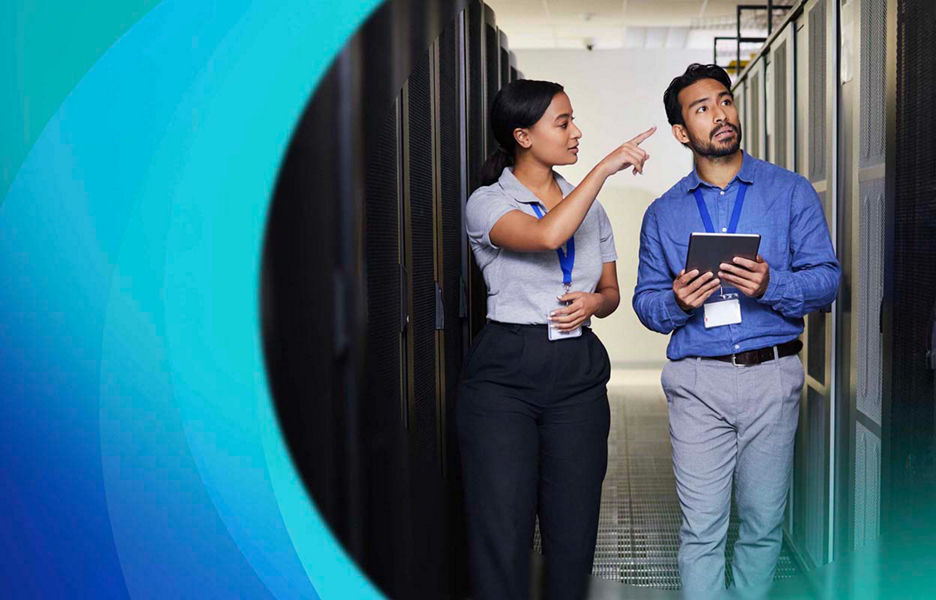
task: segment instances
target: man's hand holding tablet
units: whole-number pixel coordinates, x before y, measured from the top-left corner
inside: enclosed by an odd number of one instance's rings
[[[734,257],[733,264],[721,263],[718,276],[728,283],[733,285],[748,297],[759,298],[764,294],[769,284],[769,266],[758,253],[754,261],[741,257]]]
[[[760,241],[759,234],[691,233],[685,268],[673,282],[673,289],[678,305],[686,312],[702,306],[723,283],[733,285],[747,296],[758,297],[763,295],[769,281],[769,267],[757,253]]]
[[[683,269],[673,283],[673,290],[677,303],[683,311],[688,312],[703,305],[708,298],[718,289],[721,283],[710,271],[700,275],[697,269],[687,272]]]

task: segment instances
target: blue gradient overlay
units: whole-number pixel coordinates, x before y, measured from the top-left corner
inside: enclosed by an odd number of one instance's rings
[[[88,35],[116,35],[52,114],[19,165],[17,150],[5,141],[3,170],[15,173],[0,207],[0,395],[2,587],[17,597],[189,597],[368,598],[380,595],[348,558],[319,517],[292,464],[276,422],[264,374],[259,325],[259,270],[262,236],[277,169],[299,115],[331,59],[378,2],[374,0],[231,2],[137,2],[132,8],[141,19],[125,27],[88,28]],[[60,94],[54,72],[45,99]],[[56,14],[54,1],[42,7],[50,16]],[[19,114],[12,130],[30,119]]]

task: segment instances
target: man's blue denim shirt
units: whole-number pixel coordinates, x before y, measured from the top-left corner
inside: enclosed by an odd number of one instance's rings
[[[689,356],[719,356],[767,347],[795,339],[803,332],[803,316],[831,304],[837,295],[840,271],[819,197],[807,179],[797,174],[744,153],[742,168],[724,190],[703,181],[694,170],[652,203],[645,214],[641,228],[638,279],[633,298],[633,307],[644,326],[661,333],[672,333],[666,356],[674,361]],[[750,298],[726,285],[724,291],[738,293],[741,305],[742,323],[708,329],[704,327],[702,306],[687,314],[678,306],[672,287],[673,281],[685,265],[690,233],[706,231],[694,196],[694,189],[700,188],[716,231],[724,231],[728,227],[737,192],[742,184],[739,180],[749,184],[737,229],[737,233],[756,233],[761,235],[760,254],[769,265],[769,285],[761,299]],[[707,301],[721,300],[718,291]]]

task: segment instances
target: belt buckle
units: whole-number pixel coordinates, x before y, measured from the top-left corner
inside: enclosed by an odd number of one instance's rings
[[[733,353],[731,356],[731,364],[736,367],[740,366],[739,365],[736,360],[737,354]]]

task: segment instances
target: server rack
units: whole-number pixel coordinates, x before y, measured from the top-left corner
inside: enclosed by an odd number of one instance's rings
[[[495,93],[516,68],[496,26],[493,11],[478,0],[390,0],[373,13],[326,74],[304,112],[285,157],[271,207],[262,265],[263,344],[277,413],[293,457],[309,493],[334,534],[379,588],[391,597],[464,597],[467,587],[463,512],[458,451],[453,420],[457,380],[470,339],[484,323],[486,288],[470,255],[464,227],[465,198],[479,185],[478,173],[492,146],[486,111]],[[336,125],[337,132],[317,126],[324,119]]]
[[[887,3],[888,40],[896,30],[896,81],[888,80],[885,192],[885,248],[886,258],[884,299],[885,391],[883,432],[884,490],[883,530],[894,537],[930,542],[933,534],[933,508],[936,497],[936,425],[934,421],[936,352],[936,236],[933,228],[936,218],[936,159],[931,142],[936,131],[932,94],[936,53],[936,7],[930,2],[896,1]],[[895,12],[896,26],[890,29]]]
[[[511,81],[511,77],[510,54],[508,48],[509,45],[508,38],[503,31],[498,30],[499,36],[499,58],[500,80],[500,85],[502,87]]]
[[[836,531],[842,547],[858,550],[879,538],[881,514],[883,368],[884,349],[881,313],[884,292],[886,157],[886,102],[888,81],[895,77],[894,60],[887,57],[894,52],[893,39],[888,43],[887,2],[873,0],[854,0],[842,8],[842,62],[840,156],[840,188],[841,194],[839,219],[843,284],[840,304],[839,387],[845,400],[839,404],[842,418],[837,442],[842,451],[838,503],[845,508]]]
[[[462,296],[467,241],[463,221],[463,214],[467,193],[467,175],[465,139],[465,109],[464,58],[463,51],[464,31],[463,12],[458,19],[445,29],[434,45],[436,60],[435,96],[439,99],[435,125],[438,130],[437,157],[439,179],[437,209],[437,279],[436,328],[439,333],[440,386],[437,393],[444,400],[439,414],[442,419],[442,430],[448,431],[463,350],[462,323],[467,305]],[[444,455],[450,448],[445,444],[441,449]],[[447,461],[441,460],[444,474]]]
[[[485,54],[483,58],[486,66],[485,72],[486,78],[486,84],[485,91],[486,95],[485,106],[490,107],[502,84],[501,73],[500,36],[498,31],[494,12],[489,6],[483,5],[483,37],[485,48]],[[493,135],[487,134],[487,156],[497,149],[497,143]]]
[[[408,52],[396,42],[398,33],[407,24],[407,16],[400,5],[389,3],[379,8],[365,24],[356,43],[362,56],[359,79],[363,108],[361,116],[363,155],[368,157],[361,192],[362,295],[366,306],[366,340],[362,370],[367,376],[363,378],[360,402],[363,482],[358,492],[363,498],[363,506],[358,515],[357,529],[364,540],[364,554],[356,558],[379,588],[407,594],[417,559],[409,519],[398,516],[409,511],[411,492],[405,428],[407,388],[405,343],[406,288],[402,270],[403,209],[402,200],[402,109],[395,84],[408,64]],[[392,564],[381,559],[388,554],[398,558]]]
[[[833,515],[835,510],[834,479],[835,462],[834,429],[836,425],[834,356],[835,348],[835,315],[830,308],[806,316],[804,361],[806,368],[806,382],[800,416],[801,422],[808,423],[808,428],[801,429],[799,489],[794,492],[802,498],[799,527],[794,527],[795,536],[803,549],[806,562],[818,566],[831,560],[833,553]],[[837,244],[836,212],[837,208],[836,163],[837,84],[838,80],[837,58],[838,50],[837,37],[838,3],[825,0],[812,0],[804,5],[804,45],[796,47],[807,54],[806,71],[798,83],[797,90],[802,89],[807,102],[806,129],[806,144],[800,149],[805,155],[803,175],[809,179],[822,201],[833,243]]]
[[[738,113],[739,120],[742,130],[742,139],[741,144],[743,149],[747,150],[748,144],[747,135],[749,131],[747,123],[747,112],[746,108],[747,96],[746,92],[747,80],[742,80],[733,88],[733,100]]]
[[[766,159],[765,141],[766,135],[764,101],[765,92],[764,77],[764,68],[765,62],[762,58],[753,62],[748,78],[747,95],[748,143],[747,152],[757,158]]]
[[[803,1],[789,11],[783,23],[739,77],[734,90],[740,90],[746,104],[743,109],[745,130],[746,150],[751,154],[799,172],[808,178],[822,198],[831,233],[835,241],[835,143],[837,60],[837,5],[826,0]],[[790,494],[785,532],[792,548],[804,567],[811,568],[828,562],[833,554],[833,526],[835,510],[835,411],[831,403],[835,397],[835,346],[834,313],[818,312],[806,316],[803,359],[807,374],[801,406],[794,464],[794,480]]]
[[[433,54],[427,53],[419,59],[404,86],[402,95],[403,121],[404,260],[409,303],[406,336],[407,376],[407,427],[409,431],[410,455],[414,471],[424,473],[425,483],[411,499],[420,514],[424,514],[430,522],[441,523],[441,487],[437,481],[441,459],[437,386],[436,283],[437,230],[436,225],[437,174],[434,163],[437,131],[432,122],[437,105],[433,93]],[[439,555],[430,551],[423,554],[426,577],[437,577],[441,568]],[[419,547],[436,549],[433,533],[420,527],[416,541]],[[427,589],[438,588],[427,581]]]
[[[804,361],[807,373],[798,432],[791,508],[785,531],[804,567],[814,567],[880,539],[883,530],[907,529],[908,513],[901,504],[931,499],[936,485],[931,474],[936,458],[927,447],[934,433],[932,357],[935,285],[927,285],[930,250],[923,239],[929,196],[920,193],[933,169],[903,158],[920,154],[908,148],[932,124],[920,115],[933,112],[910,108],[927,102],[920,91],[929,83],[920,68],[932,58],[934,18],[932,5],[897,0],[805,0],[794,7],[735,85],[735,94],[748,104],[742,108],[748,152],[763,138],[746,136],[760,122],[751,112],[752,87],[761,61],[765,62],[767,119],[764,123],[767,159],[805,175],[820,195],[843,271],[841,294],[830,312],[811,313],[806,320]],[[901,189],[900,169],[907,174]],[[907,142],[905,155],[898,140]]]
[[[467,196],[467,82],[465,42],[466,11],[460,11],[453,22],[446,27],[433,46],[436,77],[433,95],[439,100],[434,115],[434,126],[437,130],[436,159],[438,177],[437,196],[436,314],[438,427],[440,438],[440,467],[447,494],[444,498],[443,520],[448,526],[449,552],[454,556],[443,576],[455,583],[454,589],[463,589],[467,580],[467,562],[465,554],[464,523],[460,463],[454,417],[459,376],[466,347],[466,335],[468,331],[466,285],[469,255],[464,220],[464,213]]]
[[[770,71],[768,80],[768,131],[767,136],[769,144],[768,153],[769,160],[779,166],[792,170],[794,166],[793,156],[794,148],[794,120],[793,103],[787,100],[793,96],[794,69],[793,36],[792,28],[787,27],[775,39],[768,54]]]
[[[467,171],[468,193],[472,192],[480,186],[480,174],[481,168],[488,155],[489,143],[488,111],[490,106],[487,88],[489,81],[488,75],[486,6],[479,0],[469,0],[465,16],[467,39],[466,51],[467,73],[467,84],[466,88],[468,109],[467,140]],[[486,320],[486,287],[481,273],[470,254],[466,244],[465,249],[469,272],[467,283],[469,334],[468,338],[473,339],[480,331]]]
[[[273,395],[282,429],[306,487],[334,534],[380,588],[394,596],[459,596],[464,592],[464,578],[452,577],[462,556],[441,551],[459,543],[444,499],[456,497],[457,482],[442,480],[449,438],[440,404],[450,408],[436,386],[456,378],[443,376],[458,368],[461,347],[447,355],[436,344],[437,337],[461,343],[458,333],[436,330],[436,284],[458,292],[463,244],[451,231],[460,230],[464,175],[457,172],[457,197],[439,206],[440,192],[450,190],[451,157],[417,144],[426,134],[450,138],[448,130],[417,122],[440,114],[418,109],[415,95],[399,94],[404,77],[418,64],[407,90],[420,86],[419,101],[437,102],[442,90],[433,95],[425,84],[453,76],[450,68],[460,62],[442,58],[442,46],[451,52],[466,40],[443,36],[435,58],[425,58],[426,46],[464,3],[386,2],[372,15],[323,78],[292,139],[280,173],[271,209],[263,255],[262,296],[264,344]],[[446,269],[435,261],[439,243],[454,244],[457,267]],[[425,185],[427,160],[434,173],[427,198]],[[323,120],[336,124],[336,132],[315,125]],[[423,245],[411,242],[429,235],[428,257]],[[420,310],[427,296],[433,305],[428,311]],[[448,272],[455,273],[456,284],[446,282]],[[460,320],[457,314],[448,320],[457,329]],[[435,469],[421,469],[427,459]],[[458,311],[458,300],[448,302]]]
[[[349,273],[353,272],[354,250],[341,235],[351,227],[354,218],[353,189],[347,185],[354,166],[352,158],[356,140],[349,127],[356,109],[353,103],[344,103],[354,83],[351,74],[354,48],[346,47],[324,77],[321,93],[316,94],[298,126],[282,166],[270,210],[264,244],[261,293],[264,348],[272,395],[277,398],[276,411],[293,459],[317,505],[353,556],[360,557],[364,545],[355,532],[360,502],[360,449],[347,442],[359,433],[355,396],[359,383],[354,372],[360,358],[360,348],[354,345],[357,309]],[[341,137],[314,126],[312,114],[335,124]],[[332,202],[316,203],[309,198],[328,197]],[[326,146],[334,150],[322,156],[317,149]],[[321,172],[307,168],[313,162],[320,165]]]
[[[791,22],[791,26],[782,29],[764,54],[765,66],[764,74],[765,82],[765,136],[757,136],[766,140],[766,155],[770,161],[784,168],[794,170],[794,152],[795,148],[793,99],[794,93],[794,61],[793,32],[794,26]],[[795,486],[791,486],[788,496],[784,530],[788,537],[793,537],[796,500],[795,493]]]
[[[436,262],[436,171],[433,164],[437,130],[432,126],[433,114],[436,107],[431,91],[433,84],[431,77],[433,64],[428,55],[419,61],[404,86],[402,95],[403,115],[404,264],[407,275],[408,294],[407,361],[411,367],[408,371],[407,425],[416,432],[419,454],[438,463],[438,447],[436,436],[426,433],[434,429],[437,407],[427,403],[436,396],[435,348]]]
[[[412,547],[412,532],[400,526],[407,522],[398,517],[410,504],[410,485],[405,433],[407,388],[405,341],[406,315],[406,279],[402,270],[402,236],[403,226],[401,142],[402,113],[399,101],[395,99],[381,126],[377,147],[367,171],[365,208],[366,297],[368,309],[367,344],[364,369],[370,374],[366,377],[364,429],[371,433],[366,459],[369,488],[367,495],[370,536],[366,545],[371,577],[384,589],[403,590],[411,573],[381,561],[381,557],[390,554],[400,557],[403,565],[415,563]]]

